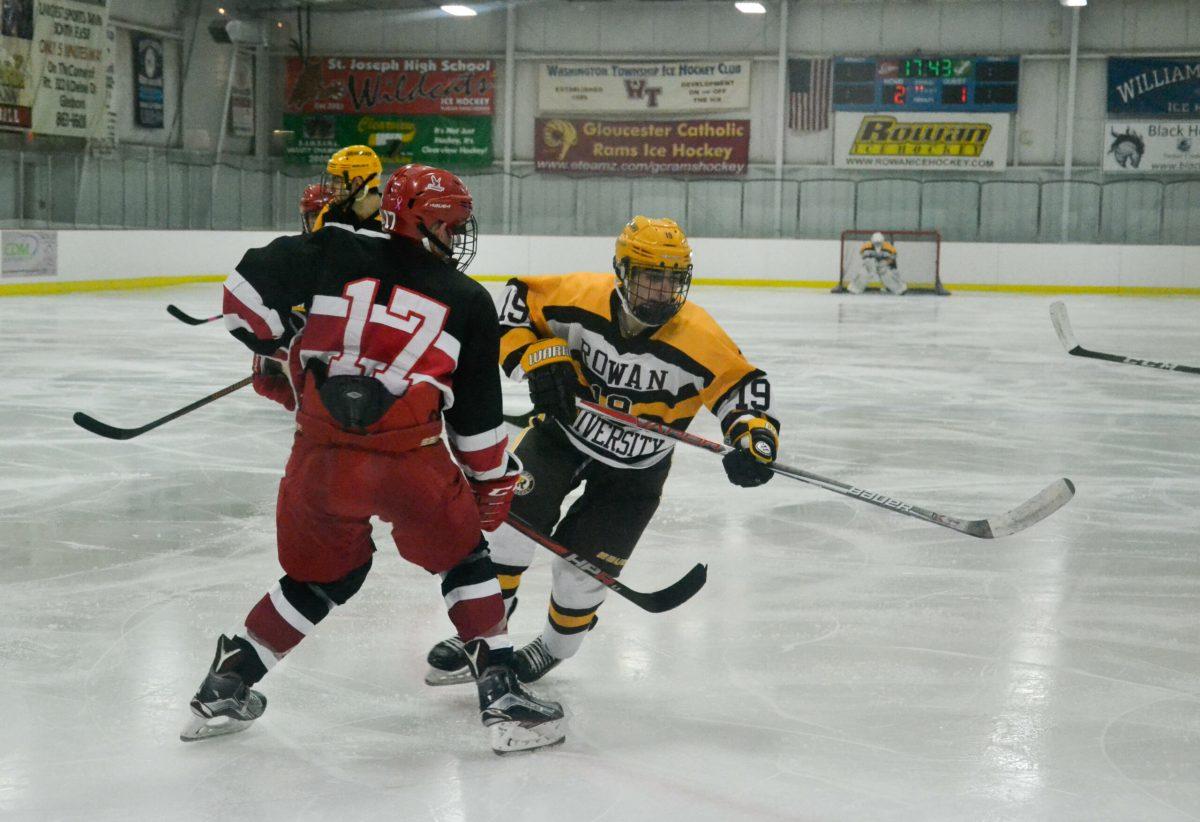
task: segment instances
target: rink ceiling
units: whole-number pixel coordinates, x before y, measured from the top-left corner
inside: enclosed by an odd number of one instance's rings
[[[273,551],[273,497],[291,437],[289,417],[248,389],[126,444],[98,439],[69,423],[75,409],[116,424],[138,424],[245,376],[249,356],[218,327],[186,328],[162,311],[169,301],[197,314],[217,305],[213,284],[152,291],[0,300],[0,364],[8,388],[0,402],[0,581],[8,606],[0,617],[0,816],[6,819],[313,819],[580,819],[1196,819],[1200,813],[1200,562],[1196,551],[1200,466],[1196,377],[1078,360],[1063,353],[1046,316],[1051,297],[961,294],[945,299],[846,298],[808,291],[696,288],[692,294],[774,380],[787,461],[942,511],[972,517],[1001,513],[1060,475],[1074,479],[1079,494],[1064,510],[1025,533],[997,541],[977,541],[781,479],[755,491],[731,488],[709,454],[681,450],[660,510],[622,580],[640,589],[661,588],[699,560],[710,565],[709,585],[678,611],[652,616],[612,597],[580,655],[548,676],[539,691],[564,701],[573,722],[565,747],[524,757],[494,758],[474,715],[472,691],[423,686],[424,651],[450,629],[432,579],[397,558],[380,529],[375,567],[360,596],[336,613],[262,683],[271,707],[247,734],[185,747],[175,739],[219,631],[231,629],[278,574]],[[1065,298],[1084,346],[1164,360],[1196,362],[1198,301],[1081,296]],[[549,583],[548,555],[529,571],[512,629],[520,642],[539,630]],[[716,437],[716,423],[704,416],[694,430]],[[523,403],[521,387],[505,388],[514,409]]]

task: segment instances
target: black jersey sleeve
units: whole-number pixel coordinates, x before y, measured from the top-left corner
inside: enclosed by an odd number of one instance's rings
[[[270,355],[289,344],[296,330],[290,316],[292,306],[304,303],[313,293],[321,275],[322,245],[314,239],[302,236],[288,236],[276,239],[266,246],[247,251],[233,273],[225,281],[223,292],[223,312],[226,326],[232,335],[256,353]]]
[[[460,352],[454,376],[454,403],[445,413],[450,443],[459,462],[469,477],[476,479],[492,479],[503,475],[506,465],[507,432],[504,424],[499,370],[500,328],[495,308],[487,292],[478,286],[466,307],[467,321],[463,327]]]

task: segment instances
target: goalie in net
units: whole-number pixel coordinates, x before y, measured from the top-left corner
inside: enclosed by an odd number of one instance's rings
[[[833,292],[860,294],[869,291],[899,295],[909,293],[924,293],[947,294],[940,280],[940,235],[935,231],[902,231],[850,230],[842,233],[839,281]]]

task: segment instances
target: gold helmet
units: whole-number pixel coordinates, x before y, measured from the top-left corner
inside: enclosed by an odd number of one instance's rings
[[[348,195],[353,195],[354,199],[361,199],[371,192],[378,192],[382,184],[382,163],[374,150],[364,145],[354,145],[340,149],[331,156],[326,167],[326,172],[321,181],[340,199]]]
[[[625,227],[616,241],[614,267],[618,280],[618,292],[626,309],[634,318],[647,325],[662,325],[677,313],[686,301],[692,277],[692,252],[684,232],[674,220],[668,218],[652,219],[640,215],[634,217]]]

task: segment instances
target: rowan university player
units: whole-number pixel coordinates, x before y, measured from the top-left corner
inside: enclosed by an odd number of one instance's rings
[[[372,515],[389,523],[400,555],[441,577],[441,591],[478,685],[481,717],[497,753],[552,745],[564,739],[562,706],[529,695],[515,679],[502,595],[482,531],[493,531],[507,513],[521,463],[507,452],[498,372],[499,326],[489,294],[456,267],[454,234],[470,225],[471,199],[463,183],[451,173],[423,166],[405,166],[390,177],[382,193],[383,238],[328,227],[311,235],[285,237],[247,253],[224,285],[224,314],[230,333],[257,354],[287,360],[296,396],[296,436],[277,499],[277,549],[284,576],[252,609],[234,636],[220,636],[211,668],[190,704],[194,719],[181,735],[185,741],[239,731],[263,714],[267,699],[251,688],[337,606],[346,603],[361,587],[373,562]],[[289,319],[292,306],[305,306],[308,320],[299,334]],[[445,426],[449,450],[440,438]]]
[[[670,467],[673,443],[575,409],[575,397],[585,394],[603,404],[685,430],[703,405],[717,416],[733,451],[723,459],[729,480],[748,488],[768,482],[778,449],[778,423],[770,412],[771,387],[764,372],[752,365],[709,314],[687,299],[692,273],[692,253],[684,233],[674,221],[635,216],[616,240],[615,275],[579,273],[562,276],[518,277],[508,282],[501,313],[501,366],[510,376],[528,383],[535,410],[546,418],[524,431],[514,450],[524,464],[512,511],[571,550],[593,559],[613,577],[620,573],[657,508]],[[594,627],[607,589],[559,558],[555,560],[547,621],[540,636],[516,653],[516,673],[523,682],[532,682],[578,651],[587,632]],[[490,540],[501,586],[511,613],[522,574],[531,562],[535,543],[503,523]],[[430,651],[427,683],[435,685],[466,681],[471,677],[459,636],[439,643]],[[563,499],[582,483],[584,492],[562,517]]]
[[[886,240],[882,232],[874,232],[869,241],[861,246],[860,251],[861,267],[853,276],[846,289],[855,294],[863,293],[872,278],[878,278],[883,288],[890,293],[898,295],[904,294],[907,289],[907,285],[898,273],[897,258],[897,251],[894,245]]]
[[[343,230],[373,232],[384,236],[380,213],[382,176],[382,163],[374,150],[364,145],[353,145],[338,150],[330,157],[319,184],[330,193],[330,200],[313,222],[312,231],[317,231],[327,225],[335,225]]]

